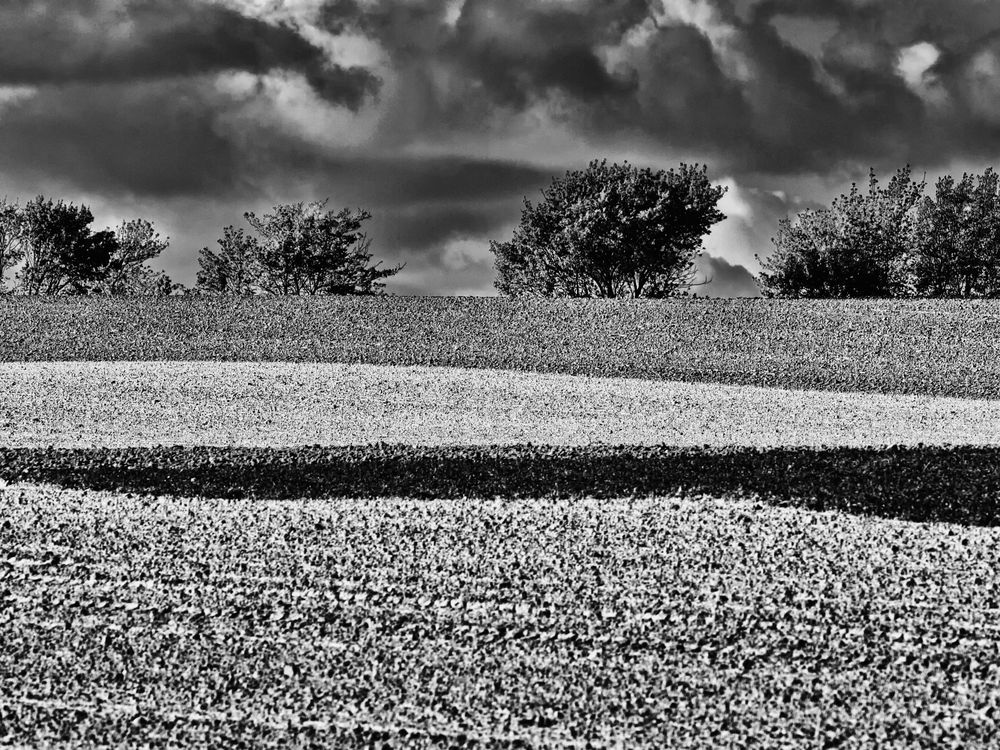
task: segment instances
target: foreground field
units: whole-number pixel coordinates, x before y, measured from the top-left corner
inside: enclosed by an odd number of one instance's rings
[[[757,446],[1000,445],[1000,400],[795,390],[728,385],[485,370],[316,363],[219,362],[0,362],[0,444],[12,447],[150,447],[160,445],[254,446],[361,445],[383,442],[417,445],[588,445]]]
[[[996,746],[999,704],[996,612],[1000,606],[1000,533],[995,529],[915,524],[720,500],[660,497],[632,500],[340,500],[280,502],[159,498],[12,485],[0,493],[0,629],[0,743],[35,745],[52,743],[319,744],[389,747],[668,747],[758,744],[765,747]]]

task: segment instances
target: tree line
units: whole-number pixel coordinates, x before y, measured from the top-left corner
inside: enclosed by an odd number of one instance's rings
[[[92,231],[93,216],[89,208],[38,197],[23,206],[0,198],[0,291],[5,290],[4,277],[6,272],[23,262],[23,266],[16,276],[15,291],[29,295],[89,294],[113,296],[170,294],[177,288],[167,276],[148,267],[146,262],[160,254],[167,246],[167,240],[160,237],[150,222],[143,219],[126,220],[113,230]]]
[[[225,228],[217,250],[201,249],[196,287],[188,289],[147,265],[169,246],[169,238],[161,238],[151,222],[143,218],[124,221],[116,229],[92,230],[93,215],[89,208],[38,196],[23,206],[0,198],[0,292],[7,291],[4,274],[19,265],[11,292],[26,295],[158,296],[194,293],[230,295],[273,294],[373,294],[385,285],[380,281],[398,272],[403,266],[381,269],[381,263],[371,263],[370,240],[361,227],[372,215],[365,210],[326,210],[326,201],[280,205],[262,216],[249,211],[244,215],[251,232],[231,226]]]
[[[246,227],[226,226],[216,248],[200,250],[196,287],[187,289],[147,265],[169,246],[147,219],[129,219],[113,229],[93,231],[90,209],[38,196],[23,206],[0,199],[0,292],[6,291],[4,273],[20,264],[11,292],[30,295],[80,294],[114,296],[153,296],[194,293],[226,295],[361,295],[378,293],[402,265],[386,268],[372,260],[371,241],[363,226],[373,215],[365,209],[328,209],[326,201],[278,205],[263,215],[245,212]],[[827,207],[807,210],[781,221],[756,281],[764,296],[816,298],[887,297],[1000,297],[1000,178],[991,168],[980,174],[938,179],[934,197],[925,195],[926,181],[916,182],[908,165],[881,186],[872,169],[866,193],[855,184]],[[717,207],[727,188],[711,184],[706,166],[681,164],[678,169],[658,170],[594,160],[587,167],[553,179],[536,204],[525,198],[520,221],[509,241],[491,241],[499,291],[507,296],[660,298],[683,295],[711,279],[697,279],[694,265],[710,229],[726,217]]]
[[[897,171],[887,185],[881,187],[873,169],[870,173],[866,194],[855,184],[826,208],[808,210],[780,222],[772,254],[761,262],[762,270],[758,282],[765,296],[816,298],[917,297],[990,298],[1000,297],[1000,180],[992,167],[977,175],[965,173],[959,180],[947,175],[936,182],[934,198],[925,194],[926,181],[915,182],[909,166]]]

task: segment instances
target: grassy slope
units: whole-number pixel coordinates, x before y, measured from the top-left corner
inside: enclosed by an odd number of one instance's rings
[[[999,398],[1000,304],[994,301],[877,301],[820,302],[752,300],[610,301],[387,297],[363,299],[253,299],[249,300],[173,299],[164,301],[0,300],[0,357],[9,360],[185,360],[314,361],[441,365],[790,387],[913,393],[988,398]]]

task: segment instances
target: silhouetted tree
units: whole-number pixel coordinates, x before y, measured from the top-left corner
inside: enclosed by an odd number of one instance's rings
[[[143,219],[133,219],[121,223],[114,231],[116,247],[103,271],[103,277],[94,285],[93,292],[110,296],[161,296],[165,289],[168,295],[174,286],[163,272],[155,272],[145,264],[158,256],[169,246],[168,238],[161,238],[150,221]]]
[[[380,270],[379,263],[371,265],[370,240],[362,230],[363,223],[372,217],[364,209],[354,212],[346,208],[336,212],[326,210],[324,202],[279,205],[263,217],[248,211],[244,216],[257,236],[251,236],[230,226],[226,229],[217,254],[204,248],[200,257],[199,287],[216,293],[245,294],[258,290],[274,295],[328,295],[371,294],[384,285],[378,281],[396,274],[403,266]]]
[[[918,208],[912,264],[913,292],[919,296],[942,297],[1000,297],[1000,179],[991,167],[981,175],[964,174],[959,182],[949,175],[937,181],[935,198],[925,197]]]
[[[710,184],[705,166],[681,164],[677,171],[640,169],[630,165],[593,161],[585,170],[568,172],[542,191],[543,201],[537,204],[525,199],[521,219],[510,242],[490,242],[497,271],[496,288],[504,294],[552,297],[664,297],[674,295],[695,283],[694,262],[711,227],[726,217],[716,207],[726,188]]]
[[[38,196],[22,209],[22,239],[25,257],[25,264],[19,275],[21,292],[30,295],[53,295],[65,293],[86,293],[92,284],[101,280],[107,266],[117,249],[117,242],[113,232],[105,230],[94,233],[90,228],[94,216],[86,206],[75,206],[60,200],[56,202]]]
[[[803,212],[794,223],[786,218],[779,223],[774,252],[763,261],[758,283],[766,296],[817,297],[892,297],[908,295],[910,284],[909,271],[911,250],[915,228],[915,209],[926,184],[914,182],[908,165],[896,173],[885,188],[880,187],[874,171],[870,170],[868,193],[863,195],[854,183],[849,192],[835,199],[830,208]]]
[[[17,203],[11,203],[4,197],[0,202],[0,294],[6,293],[6,288],[4,278],[6,271],[22,261],[25,255],[24,248],[23,219],[21,210]]]
[[[243,229],[229,226],[224,229],[223,237],[218,240],[219,252],[214,252],[206,248],[202,249],[199,256],[200,269],[197,274],[197,289],[213,293],[243,296],[254,294],[253,284],[256,274],[254,265],[259,249],[255,239],[247,234]]]

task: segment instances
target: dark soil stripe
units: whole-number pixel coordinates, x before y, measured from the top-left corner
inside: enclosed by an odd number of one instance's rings
[[[148,494],[276,499],[327,497],[373,497],[454,498],[697,495],[758,497],[769,502],[815,510],[833,510],[911,520],[997,526],[1000,519],[1000,447],[777,448],[684,449],[665,446],[616,446],[556,447],[526,445],[495,447],[420,447],[386,444],[348,447],[254,448],[179,447],[112,449],[0,449],[0,479],[48,483],[69,487]]]

